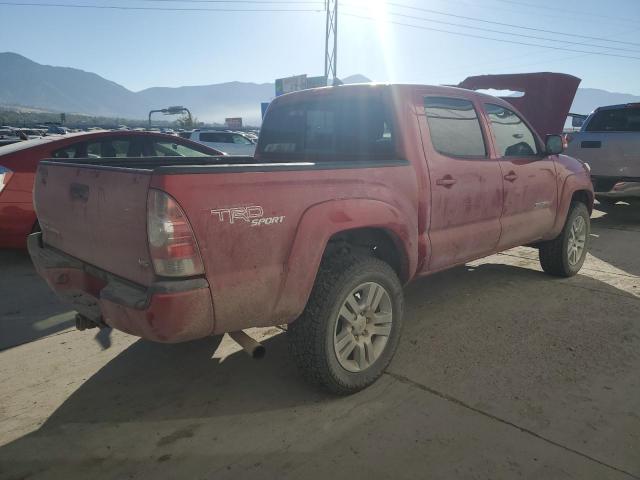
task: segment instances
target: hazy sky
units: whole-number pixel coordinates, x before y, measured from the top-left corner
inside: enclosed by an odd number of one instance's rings
[[[338,70],[340,77],[360,73],[375,80],[434,84],[456,83],[470,74],[536,71],[554,71],[570,73],[583,79],[582,86],[640,95],[640,0],[554,0],[340,0]],[[323,73],[325,16],[323,11],[293,12],[256,12],[125,10],[0,5],[0,51],[14,51],[43,64],[74,67],[94,72],[133,90],[154,86],[174,86],[218,83],[231,80],[271,82],[278,77],[302,73],[317,75]],[[322,9],[323,1],[280,2],[197,0],[31,0],[31,3],[46,3],[154,8],[252,9]],[[398,25],[389,22],[396,22],[518,42],[538,44],[592,52],[606,52],[635,58],[612,57],[505,43]],[[467,19],[459,16],[530,27],[526,30]],[[565,36],[530,29],[563,32],[584,37]],[[494,32],[468,29],[450,23],[472,26]],[[605,38],[626,44],[590,39],[583,36]],[[427,12],[403,7],[399,4],[432,10]],[[505,34],[505,32],[544,38],[540,39]],[[26,0],[7,0],[11,3],[30,3]],[[356,18],[348,14],[367,16],[374,19]],[[428,22],[424,18],[448,24]]]

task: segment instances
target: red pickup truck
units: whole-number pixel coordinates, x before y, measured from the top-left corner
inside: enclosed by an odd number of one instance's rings
[[[366,84],[315,89],[281,96],[270,104],[254,157],[50,160],[40,163],[35,180],[35,207],[43,231],[29,236],[29,251],[38,270],[56,292],[76,308],[83,322],[113,328],[158,342],[179,342],[254,327],[288,324],[291,353],[306,377],[341,395],[356,391],[376,381],[390,361],[398,344],[404,308],[402,286],[413,279],[526,243],[539,247],[542,269],[553,275],[570,276],[579,272],[586,255],[593,195],[588,166],[562,154],[562,137],[550,134],[544,142],[528,122],[508,101],[462,88],[409,85],[376,85]]]

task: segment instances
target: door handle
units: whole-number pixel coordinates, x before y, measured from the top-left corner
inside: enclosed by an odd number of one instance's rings
[[[436,180],[436,184],[440,186],[445,186],[443,187],[449,188],[454,185],[458,181],[449,175],[447,175],[444,177]]]
[[[514,172],[512,171],[510,172],[504,176],[504,179],[510,182],[514,182],[518,177],[518,175]]]

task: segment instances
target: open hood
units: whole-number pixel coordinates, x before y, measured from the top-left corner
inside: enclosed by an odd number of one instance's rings
[[[514,97],[501,97],[512,105],[526,117],[533,127],[543,139],[549,134],[561,134],[581,79],[567,74],[542,72],[538,73],[487,75],[469,77],[459,84],[458,87],[472,90],[487,89],[506,90],[524,92],[524,96]]]

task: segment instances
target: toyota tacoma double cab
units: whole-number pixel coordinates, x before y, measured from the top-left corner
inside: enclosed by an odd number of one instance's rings
[[[42,231],[29,236],[29,251],[39,273],[59,296],[73,305],[83,323],[112,328],[157,342],[182,342],[227,332],[234,338],[246,328],[286,325],[291,353],[305,377],[338,394],[349,394],[372,384],[387,367],[398,345],[403,321],[403,285],[417,278],[520,245],[537,245],[543,271],[565,277],[576,274],[585,260],[594,197],[589,172],[583,163],[562,154],[563,142],[558,134],[543,138],[510,102],[465,88],[435,86],[363,84],[320,88],[283,95],[270,103],[254,157],[52,159],[40,162],[35,181],[35,205]],[[559,116],[564,122],[572,98]]]

